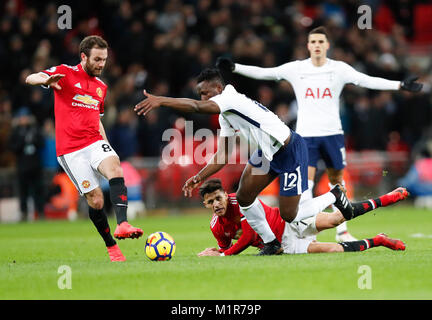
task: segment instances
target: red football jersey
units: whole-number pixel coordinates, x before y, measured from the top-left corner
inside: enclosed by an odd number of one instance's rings
[[[212,232],[218,243],[221,252],[224,252],[225,255],[232,255],[237,254],[244,250],[251,245],[260,248],[263,246],[263,242],[259,235],[251,228],[246,219],[241,212],[234,193],[228,195],[228,205],[224,217],[220,217],[214,214],[211,219],[210,226]],[[261,202],[264,208],[266,214],[266,218],[272,230],[279,241],[281,241],[283,232],[285,227],[285,222],[280,215],[279,208],[270,207]],[[232,245],[232,240],[238,238],[236,243]]]
[[[55,104],[56,151],[58,156],[73,152],[81,149],[103,138],[100,133],[99,128],[100,117],[104,112],[104,101],[107,91],[107,85],[97,77],[90,76],[83,69],[81,64],[74,66],[70,66],[64,64],[42,71],[48,75],[63,74],[66,76],[58,82],[62,90],[54,90]]]

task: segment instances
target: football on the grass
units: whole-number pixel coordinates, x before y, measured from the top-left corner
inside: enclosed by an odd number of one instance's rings
[[[146,241],[145,248],[145,252],[147,256],[150,260],[157,261],[161,261],[170,260],[174,256],[176,245],[174,240],[169,234],[165,232],[160,231],[150,234]]]

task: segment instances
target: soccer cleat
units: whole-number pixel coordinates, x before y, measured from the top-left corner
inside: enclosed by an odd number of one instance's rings
[[[354,238],[347,230],[336,235],[336,241],[339,242],[347,242],[356,241],[359,239]]]
[[[120,249],[116,243],[115,245],[108,247],[107,248],[108,253],[111,261],[113,262],[120,261],[126,261],[126,259],[123,255]]]
[[[127,238],[131,238],[132,239],[141,237],[143,234],[143,230],[132,226],[126,221],[124,221],[119,226],[118,224],[114,233],[114,237],[120,240],[123,239]]]
[[[405,189],[407,188],[399,187],[398,188],[392,191],[381,197],[380,198],[382,206],[384,207],[406,199],[409,195],[409,192]]]
[[[384,246],[390,249],[395,250],[405,250],[406,247],[403,241],[396,239],[389,238],[386,234],[382,233],[380,234],[379,234],[373,238],[374,244],[378,246]]]
[[[283,253],[283,248],[281,247],[281,243],[276,239],[274,239],[274,240],[268,243],[265,243],[264,246],[257,255],[259,256],[268,255],[278,255]]]
[[[334,205],[341,212],[345,219],[345,220],[349,220],[353,218],[354,212],[353,208],[345,193],[342,188],[338,183],[334,188],[329,191],[332,192],[336,198]]]

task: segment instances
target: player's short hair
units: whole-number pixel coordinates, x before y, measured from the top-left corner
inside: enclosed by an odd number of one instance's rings
[[[213,178],[206,181],[201,185],[199,189],[199,193],[202,198],[204,198],[205,194],[212,193],[218,190],[220,190],[224,191],[223,187],[222,186],[221,180],[217,178]]]
[[[199,83],[203,81],[217,81],[221,83],[223,85],[225,85],[225,83],[222,76],[217,68],[206,68],[198,75],[197,79],[197,83]]]
[[[109,48],[108,47],[108,43],[101,37],[96,35],[92,35],[84,38],[81,42],[79,48],[79,53],[80,57],[82,52],[83,53],[88,57],[90,56],[90,52],[92,48],[105,49]]]
[[[324,26],[320,26],[318,27],[317,27],[311,30],[308,34],[308,36],[312,34],[324,34],[329,41],[329,38],[327,30]]]

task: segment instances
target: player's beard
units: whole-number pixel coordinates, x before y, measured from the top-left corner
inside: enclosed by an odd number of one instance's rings
[[[102,75],[101,74],[103,69],[98,70],[97,68],[88,62],[85,65],[85,70],[89,75],[94,77]]]

